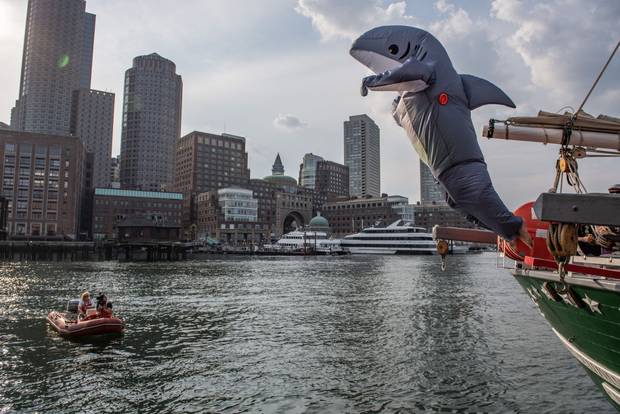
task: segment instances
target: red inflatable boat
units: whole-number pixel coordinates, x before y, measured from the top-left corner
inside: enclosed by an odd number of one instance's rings
[[[74,299],[68,302],[67,313],[53,311],[48,314],[47,320],[55,330],[63,336],[70,337],[79,337],[112,333],[122,333],[124,329],[124,322],[119,318],[113,316],[109,317],[99,317],[95,309],[88,309],[87,313],[85,318],[81,320],[77,318],[77,313],[73,311],[78,309]]]

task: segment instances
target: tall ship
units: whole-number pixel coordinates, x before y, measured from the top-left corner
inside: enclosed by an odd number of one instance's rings
[[[533,242],[531,248],[518,240],[515,244],[507,243],[490,232],[436,226],[433,231],[439,253],[446,250],[446,240],[458,240],[493,243],[497,245],[503,267],[509,270],[547,321],[558,339],[582,366],[614,407],[620,411],[620,184],[611,185],[607,193],[586,193],[577,168],[577,161],[590,156],[620,156],[620,118],[602,115],[595,118],[579,110],[574,113],[556,114],[541,112],[537,116],[509,118],[505,121],[492,121],[483,131],[484,137],[555,144],[560,147],[552,189],[540,195],[535,202],[527,203],[516,210],[515,214],[523,218]],[[562,193],[562,183],[572,191]]]
[[[418,255],[431,255],[436,254],[435,242],[431,234],[425,228],[414,226],[412,222],[404,220],[398,220],[388,225],[364,228],[361,232],[345,236],[340,243],[342,248],[353,254]],[[467,246],[453,244],[449,249],[454,253],[463,253],[467,251]]]

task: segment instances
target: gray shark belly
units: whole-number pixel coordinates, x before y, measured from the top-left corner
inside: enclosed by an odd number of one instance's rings
[[[401,98],[394,110],[394,118],[405,130],[414,147],[423,161],[429,165],[435,177],[455,165],[470,161],[485,161],[476,139],[476,135],[471,120],[469,110],[458,102],[454,102],[443,105],[426,93],[405,93]]]

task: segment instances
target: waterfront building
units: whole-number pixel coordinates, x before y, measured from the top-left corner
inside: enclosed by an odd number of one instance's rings
[[[0,196],[0,240],[6,240],[8,236],[8,200],[5,196]]]
[[[305,188],[297,185],[297,181],[293,177],[285,175],[285,171],[281,159],[279,152],[272,167],[272,175],[264,177],[263,180],[274,185],[277,189],[275,193],[274,228],[275,237],[279,237],[283,234],[304,226],[311,219],[314,206],[322,204],[322,197],[312,189]]]
[[[186,229],[196,222],[196,195],[233,186],[246,187],[250,178],[250,172],[248,168],[248,156],[245,145],[245,138],[229,134],[216,134],[194,131],[180,138],[176,144],[175,180],[173,190],[184,194],[183,224]]]
[[[434,204],[446,204],[446,196],[445,191],[432,174],[430,168],[421,160],[419,161],[420,169],[420,200],[423,205]]]
[[[174,169],[176,142],[180,135],[182,99],[182,80],[180,75],[176,74],[176,65],[171,61],[155,53],[149,55],[134,57],[132,67],[126,71],[125,76],[121,145],[121,188],[156,192],[170,187],[174,180]]]
[[[142,243],[165,242],[181,241],[181,228],[180,224],[164,222],[152,217],[146,216],[132,216],[119,221],[116,226],[119,243]]]
[[[464,215],[448,206],[445,202],[438,204],[419,204],[413,206],[414,222],[416,226],[424,227],[430,232],[435,225],[468,228],[472,228],[476,227],[474,223],[466,219]]]
[[[349,169],[349,192],[350,196],[368,196],[377,197],[381,196],[380,187],[380,129],[368,115],[364,114],[362,115],[350,116],[348,121],[344,121],[344,158],[345,164]]]
[[[118,226],[123,223],[129,227],[138,222],[148,221],[161,228],[181,228],[181,221],[183,196],[179,193],[142,191],[107,188],[95,188],[93,206],[93,236],[94,240],[113,239],[119,239]]]
[[[317,168],[317,162],[325,160],[321,157],[312,153],[308,153],[304,155],[302,163],[300,164],[299,179],[299,185],[306,188],[315,189],[316,184]]]
[[[387,196],[386,200],[389,206],[394,210],[395,210],[401,219],[404,220],[413,222],[415,217],[414,210],[415,206],[409,203],[409,198],[398,195],[393,195],[391,196]]]
[[[314,189],[316,193],[320,194],[324,197],[324,201],[333,201],[339,198],[349,198],[349,168],[345,165],[331,161],[323,160],[316,163],[316,183]]]
[[[258,200],[251,189],[232,187],[199,194],[196,199],[197,207],[197,236],[199,240],[217,239],[229,246],[240,246],[261,245],[270,240],[271,226],[269,222],[261,221],[258,213],[259,205]]]
[[[87,151],[93,154],[93,185],[97,187],[110,187],[110,164],[112,147],[114,107],[115,94],[89,89],[80,89],[73,92],[73,100],[71,124],[71,134],[80,138]]]
[[[0,158],[2,162],[2,194],[8,201],[8,235],[13,238],[56,238],[76,240],[79,236],[79,227],[82,210],[82,198],[86,180],[84,176],[86,153],[81,141],[76,137],[32,133],[9,130],[0,130]]]
[[[90,89],[95,23],[95,15],[85,12],[86,4],[85,0],[28,0],[20,82],[18,99],[11,113],[11,128],[15,130],[60,135],[68,135],[70,131],[73,92],[77,89]]]
[[[297,192],[298,188],[298,184],[295,178],[284,174],[285,170],[281,160],[280,154],[278,153],[275,159],[274,163],[272,167],[272,174],[263,178],[264,180],[274,184],[280,187],[284,191],[291,193]]]
[[[331,232],[331,227],[330,229],[329,221],[318,212],[310,221],[304,230],[317,233],[322,232],[329,236]]]
[[[380,224],[391,223],[401,218],[399,214],[398,209],[394,209],[388,200],[388,195],[380,197],[372,197],[356,198],[348,200],[329,202],[325,203],[321,212],[324,217],[328,220],[334,234],[338,237],[358,232],[367,227]]]

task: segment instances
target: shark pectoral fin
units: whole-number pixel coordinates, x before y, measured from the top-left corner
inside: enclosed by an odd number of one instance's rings
[[[401,92],[414,91],[418,91],[428,86],[433,80],[434,67],[432,65],[418,61],[414,59],[409,59],[399,67],[393,70],[389,70],[380,74],[371,76],[364,78],[362,86],[362,96],[366,89],[384,91],[397,91]]]
[[[468,101],[468,106],[471,111],[483,105],[494,104],[504,105],[512,108],[516,107],[512,100],[499,88],[487,80],[470,75],[460,75],[462,82]]]

